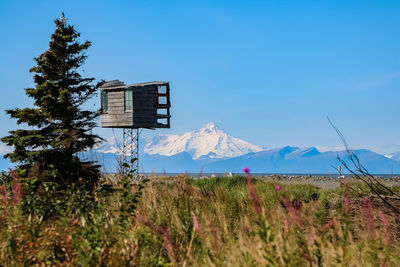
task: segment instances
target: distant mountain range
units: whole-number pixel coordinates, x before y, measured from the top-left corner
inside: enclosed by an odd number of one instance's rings
[[[228,172],[241,173],[243,166],[248,166],[253,173],[293,173],[314,174],[318,173],[329,174],[337,174],[336,168],[340,165],[337,156],[345,160],[349,157],[345,151],[334,151],[320,152],[316,147],[302,148],[289,146],[273,149],[269,149],[251,144],[226,133],[213,123],[208,123],[202,129],[178,135],[158,135],[146,143],[140,156],[140,167],[142,171],[151,172],[183,173],[184,172],[197,173],[201,171],[205,173],[224,173]],[[383,174],[389,174],[400,173],[400,154],[382,155],[366,149],[362,149],[353,151],[360,159],[361,163],[372,173]],[[115,153],[120,152],[112,142],[97,149],[101,158],[100,162],[111,172],[115,168]],[[346,170],[342,168],[344,174]]]
[[[320,152],[316,147],[302,148],[289,146],[273,149],[253,145],[238,138],[229,135],[213,123],[209,123],[202,129],[178,135],[158,135],[146,143],[140,155],[140,170],[146,172],[157,172],[178,173],[188,172],[193,173],[224,173],[228,172],[241,173],[244,166],[248,166],[252,173],[286,173],[309,174],[338,174],[336,169],[340,164],[337,158],[338,156],[348,162],[347,151],[334,151]],[[400,174],[400,152],[386,155],[382,155],[366,149],[352,151],[359,157],[361,163],[369,172],[377,174]],[[88,152],[84,153],[83,157],[98,161],[103,167],[103,171],[111,172],[116,171],[116,157],[121,154],[119,147],[114,140],[108,140],[108,142]],[[4,168],[4,160],[0,161],[0,167]],[[343,167],[343,173],[347,173]]]

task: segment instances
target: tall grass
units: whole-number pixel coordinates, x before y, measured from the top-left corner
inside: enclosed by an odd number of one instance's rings
[[[44,218],[43,212],[22,209],[30,194],[21,195],[22,201],[13,201],[13,187],[18,182],[15,178],[10,186],[3,185],[0,189],[1,198],[0,243],[0,262],[6,266],[42,264],[76,266],[255,266],[339,266],[343,265],[360,266],[400,266],[399,248],[393,224],[396,219],[385,210],[379,210],[368,197],[368,192],[362,192],[363,197],[352,195],[345,187],[325,192],[315,186],[306,184],[286,185],[270,182],[237,176],[232,178],[190,179],[184,176],[171,178],[153,178],[140,186],[126,186],[119,184],[110,189],[102,185],[89,197],[76,190],[53,200],[65,203],[53,203],[52,217]],[[87,206],[80,198],[94,203]]]

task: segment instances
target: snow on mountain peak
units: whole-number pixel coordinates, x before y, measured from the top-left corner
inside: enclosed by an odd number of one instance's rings
[[[213,123],[209,123],[205,125],[202,129],[202,130],[207,129],[211,130],[215,130],[219,129],[219,127]]]
[[[400,161],[400,152],[394,152],[396,153],[385,154],[384,156],[387,158],[392,159],[398,161]]]
[[[213,123],[209,123],[199,130],[185,133],[181,135],[156,135],[151,141],[147,143],[143,151],[148,154],[158,154],[166,156],[171,156],[183,152],[189,153],[193,159],[197,159],[203,156],[208,156],[212,158],[217,158],[234,157],[249,153],[250,152],[258,152],[264,150],[263,148],[246,142],[240,139],[230,136]]]

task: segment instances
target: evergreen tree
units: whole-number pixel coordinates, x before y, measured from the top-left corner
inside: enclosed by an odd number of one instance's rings
[[[62,13],[62,18],[55,20],[56,30],[52,35],[48,50],[35,59],[37,65],[29,70],[35,75],[33,76],[35,87],[25,89],[27,95],[34,99],[34,108],[6,110],[10,117],[16,119],[18,124],[27,124],[30,129],[21,129],[10,131],[8,136],[1,138],[2,142],[14,147],[14,151],[4,156],[14,162],[18,162],[21,172],[30,177],[38,177],[42,179],[54,181],[65,186],[77,181],[80,177],[94,182],[98,176],[98,167],[90,162],[81,162],[76,154],[92,147],[101,140],[99,136],[92,134],[91,130],[97,124],[93,121],[100,113],[82,109],[81,105],[94,95],[100,84],[93,85],[94,78],[83,78],[78,71],[87,57],[85,53],[90,46],[91,42],[80,43],[79,39],[80,35],[72,26],[66,23],[66,19]]]

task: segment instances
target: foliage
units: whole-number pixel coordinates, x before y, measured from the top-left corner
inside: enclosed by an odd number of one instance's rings
[[[254,209],[248,183],[244,177],[201,179],[188,179],[185,175],[172,178],[155,177],[144,183],[132,184],[126,179],[112,185],[104,181],[93,191],[90,197],[77,187],[62,196],[62,201],[52,206],[58,215],[44,220],[40,212],[27,212],[25,206],[32,196],[25,194],[20,202],[12,203],[14,183],[19,181],[13,178],[6,190],[0,191],[2,200],[0,206],[0,261],[7,266],[21,265],[122,266],[271,266],[337,265],[396,266],[400,264],[398,254],[399,243],[398,220],[385,205],[378,205],[378,199],[369,199],[370,193],[366,191],[358,195],[350,195],[350,187],[326,191],[311,185],[297,184],[286,184],[254,179],[250,180],[256,191],[252,196],[256,196],[261,204],[261,211]]]
[[[35,59],[37,65],[29,70],[33,75],[35,87],[25,89],[27,96],[34,99],[34,108],[17,108],[5,111],[11,118],[16,119],[18,124],[26,124],[29,128],[10,131],[10,135],[3,137],[0,141],[14,147],[14,151],[4,156],[14,162],[19,162],[20,176],[38,178],[43,181],[55,182],[64,187],[78,181],[82,177],[94,184],[99,176],[98,167],[90,162],[81,162],[76,154],[94,146],[100,139],[97,135],[91,133],[92,128],[97,124],[93,121],[100,113],[82,109],[81,105],[94,95],[99,85],[92,85],[94,78],[83,78],[78,71],[86,59],[86,51],[92,44],[88,41],[82,43],[78,42],[80,35],[73,26],[66,24],[64,16],[55,21],[56,29],[52,35],[48,50]]]

